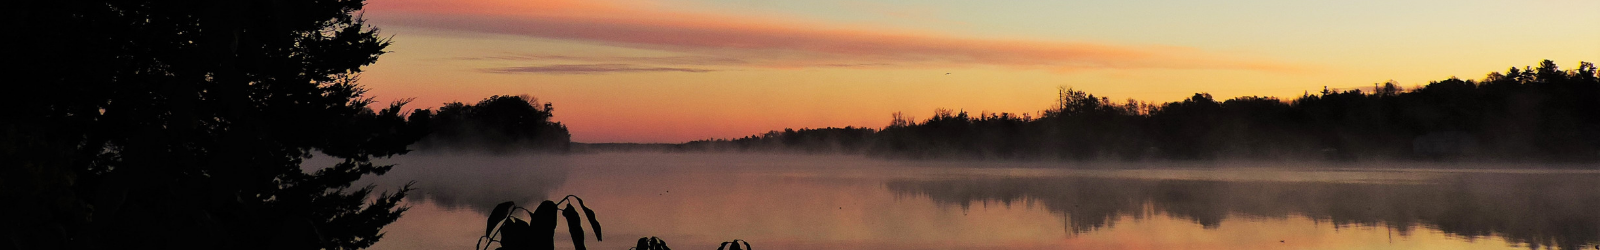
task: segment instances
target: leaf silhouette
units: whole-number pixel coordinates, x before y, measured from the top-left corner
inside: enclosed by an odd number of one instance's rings
[[[750,246],[747,241],[744,241],[739,239],[735,239],[735,240],[727,242],[722,242],[719,246],[718,250],[753,250]],[[743,248],[740,247],[741,241],[743,244]]]
[[[603,238],[600,224],[595,217],[594,211],[584,205],[580,199],[579,203],[593,231],[596,236],[596,241],[603,241]]]
[[[513,217],[509,220],[505,220],[503,225],[500,243],[501,249],[510,250],[519,250],[532,249],[533,247],[531,240],[536,239],[536,235],[532,235],[528,224],[521,220]]]
[[[507,201],[497,205],[489,215],[484,236],[486,237],[491,236],[495,227],[504,220],[505,220],[514,204],[512,201]]]
[[[571,203],[568,203],[562,211],[562,215],[567,222],[575,250],[586,250],[586,248],[583,240],[584,234],[581,220],[578,213]]]
[[[556,227],[557,207],[555,203],[547,200],[542,202],[533,212],[529,213],[530,219],[532,225],[532,234],[539,236],[535,238],[534,247],[541,250],[554,249],[554,243],[553,241],[554,231]]]
[[[665,242],[656,237],[641,237],[637,242],[635,247],[631,248],[638,250],[671,250],[670,247],[666,246]]]

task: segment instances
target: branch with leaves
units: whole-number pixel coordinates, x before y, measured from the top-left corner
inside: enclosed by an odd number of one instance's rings
[[[558,201],[542,201],[539,206],[532,210],[517,206],[511,201],[500,203],[489,215],[484,235],[479,238],[475,249],[487,250],[492,243],[500,243],[499,250],[528,250],[537,249],[541,250],[554,249],[553,237],[557,226],[557,213],[566,220],[575,250],[585,250],[584,233],[580,216],[572,204],[576,202],[582,210],[594,233],[597,241],[603,241],[601,227],[595,217],[594,211],[587,207],[579,196],[569,195]],[[518,209],[528,214],[526,220],[512,216]],[[561,204],[565,204],[565,208],[557,209]]]

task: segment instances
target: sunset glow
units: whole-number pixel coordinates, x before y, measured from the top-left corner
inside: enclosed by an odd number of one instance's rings
[[[1600,249],[1600,117],[1600,0],[1367,0],[1319,1],[1219,0],[304,0],[240,1],[72,0],[20,1],[0,10],[16,39],[5,39],[10,83],[0,96],[0,146],[0,239],[4,249],[466,249],[781,249]]]
[[[1600,8],[1594,1],[1365,1],[1330,3],[1283,3],[1267,1],[1189,2],[1075,2],[1027,1],[996,3],[977,1],[826,1],[786,2],[698,0],[673,1],[605,0],[456,1],[370,0],[365,16],[396,42],[377,64],[367,68],[362,81],[380,101],[416,98],[411,107],[426,108],[453,101],[474,102],[490,95],[529,94],[556,105],[555,119],[569,126],[576,142],[679,142],[698,139],[739,137],[787,127],[884,127],[893,111],[926,118],[936,107],[978,112],[1033,113],[1052,102],[1057,86],[1067,86],[1119,100],[1172,101],[1205,91],[1221,98],[1250,95],[1295,96],[1324,88],[1355,88],[1395,79],[1405,87],[1452,77],[1479,79],[1483,73],[1550,59],[1565,64],[1600,59],[1600,17],[1585,13]]]

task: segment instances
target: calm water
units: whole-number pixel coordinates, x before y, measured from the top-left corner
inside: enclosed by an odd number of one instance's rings
[[[675,249],[716,249],[718,242],[744,238],[760,249],[1525,249],[1593,249],[1600,240],[1600,170],[1475,170],[1401,169],[1341,169],[1300,166],[1243,166],[1135,164],[1068,169],[1041,163],[967,163],[896,161],[836,156],[679,154],[592,154],[564,156],[413,155],[391,160],[402,165],[374,182],[389,188],[414,179],[418,188],[404,217],[386,228],[387,235],[374,249],[471,249],[484,228],[485,212],[501,201],[512,200],[524,205],[569,194],[579,195],[597,212],[607,240],[588,244],[590,249],[628,249],[639,237],[658,236]],[[558,247],[568,243],[564,228],[557,234]]]

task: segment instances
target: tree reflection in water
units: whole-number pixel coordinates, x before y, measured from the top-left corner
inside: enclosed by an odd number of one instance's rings
[[[1351,225],[1386,226],[1402,235],[1417,225],[1464,237],[1499,236],[1509,241],[1527,244],[1529,248],[1553,247],[1578,250],[1582,245],[1600,242],[1600,200],[1600,174],[1496,174],[1474,173],[1452,175],[1424,183],[1347,183],[1139,179],[1095,177],[1051,177],[889,181],[885,186],[896,194],[925,196],[940,204],[956,204],[965,209],[975,202],[1030,202],[1067,217],[1069,232],[1080,233],[1112,227],[1115,219],[1124,216],[1142,217],[1153,213],[1192,221],[1210,230],[1219,227],[1232,216],[1279,218],[1297,215],[1333,223],[1337,226]]]

